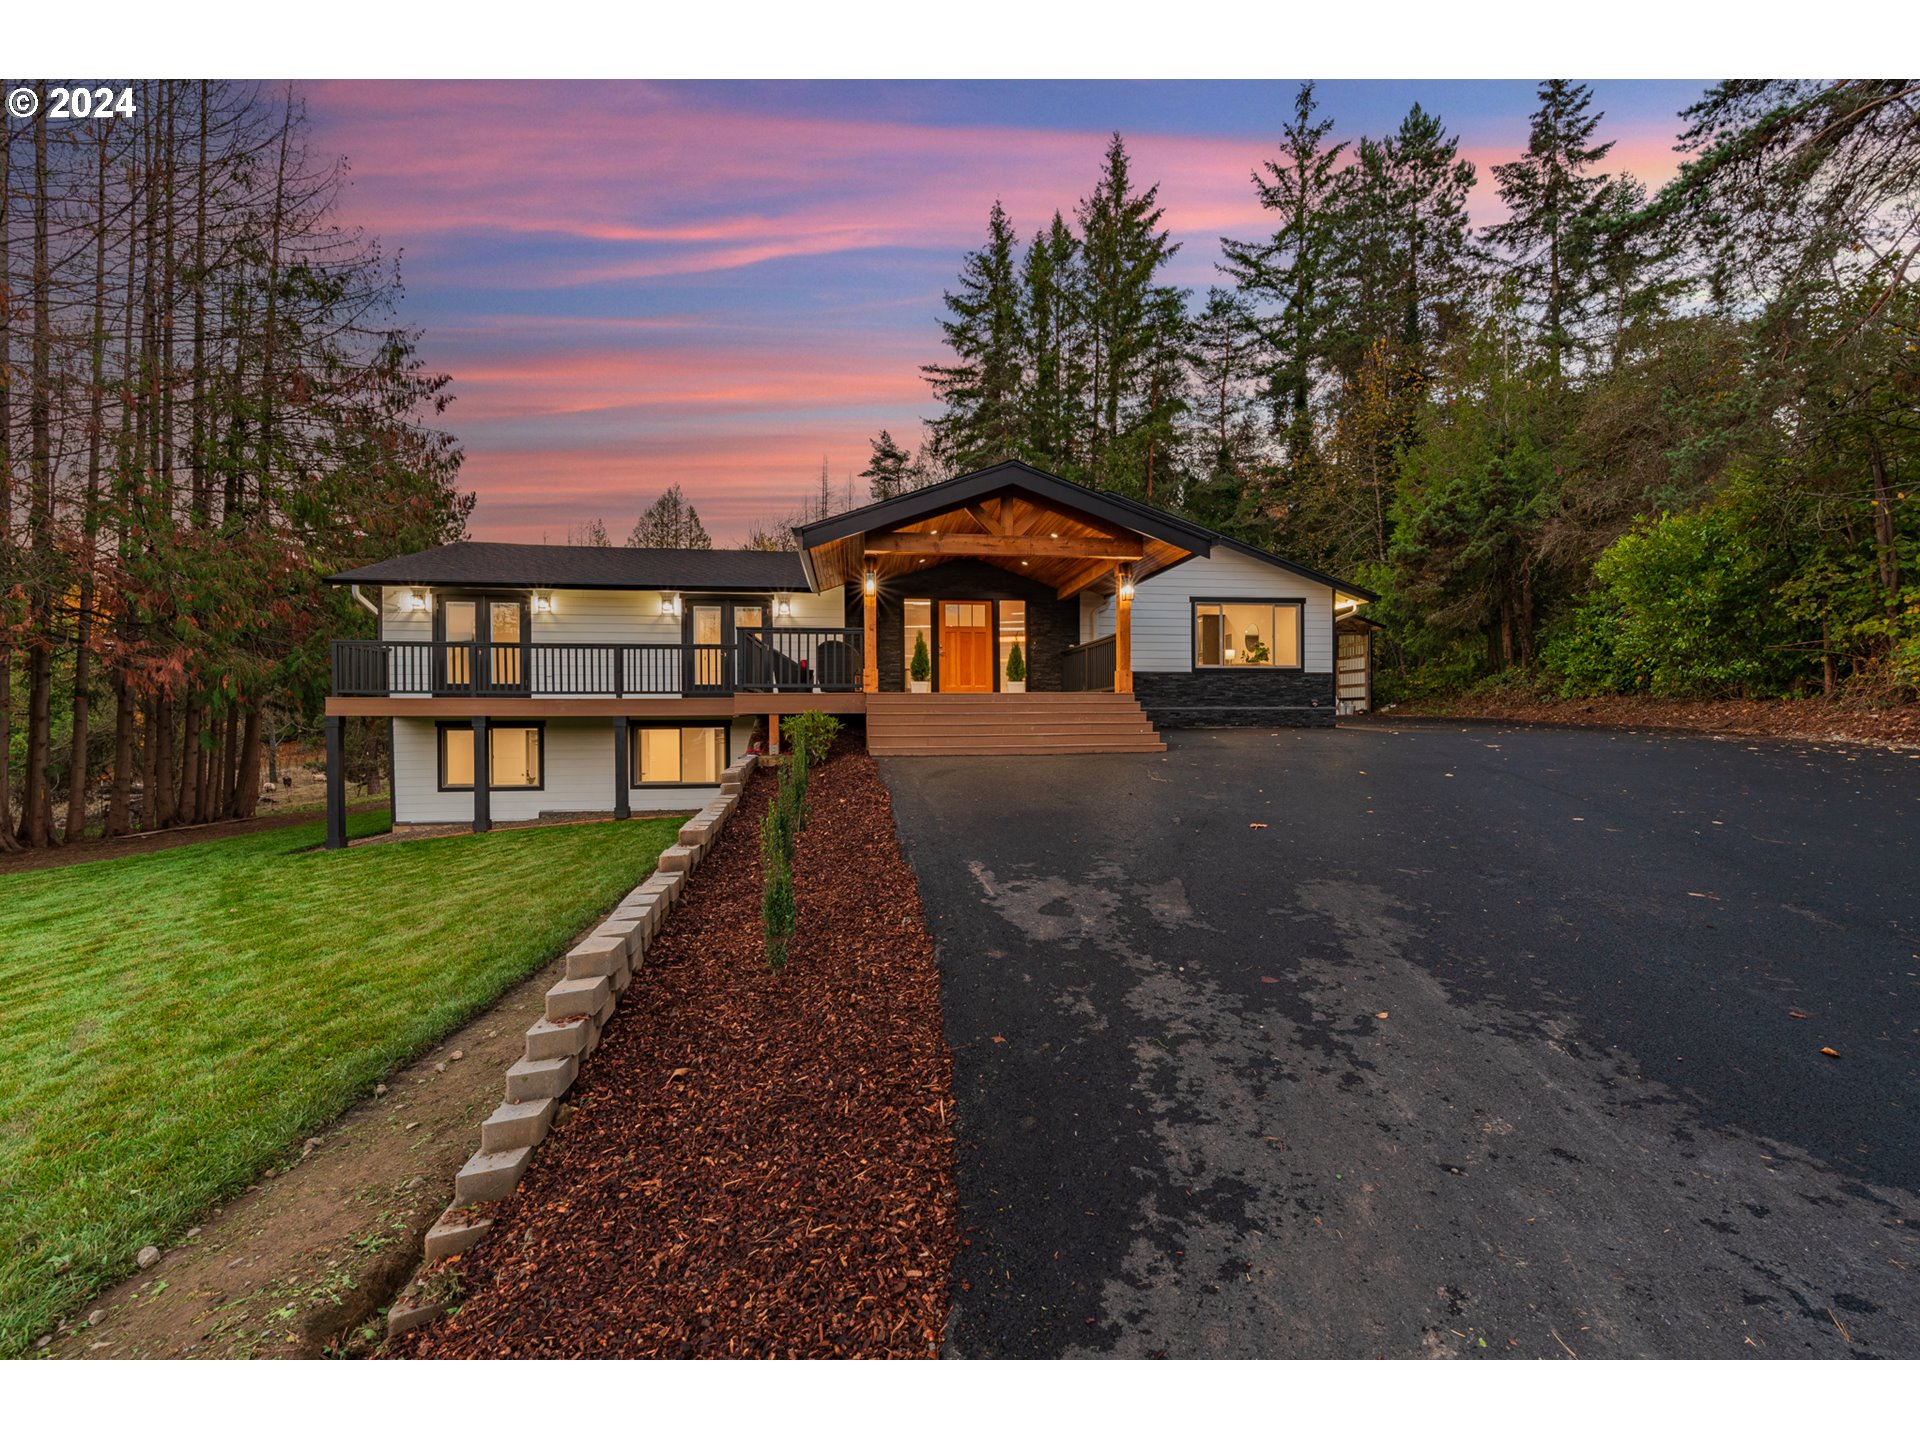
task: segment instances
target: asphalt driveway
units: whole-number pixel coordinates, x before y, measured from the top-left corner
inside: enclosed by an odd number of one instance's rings
[[[1920,1356],[1920,758],[1883,751],[1546,729],[1375,724],[1320,732],[1201,732],[1171,736],[1166,756],[882,761],[938,944],[948,1034],[955,1053],[964,1249],[950,1350],[957,1355],[1390,1356]]]

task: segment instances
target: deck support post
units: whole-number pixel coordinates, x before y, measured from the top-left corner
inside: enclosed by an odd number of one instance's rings
[[[326,762],[325,781],[326,812],[325,847],[331,851],[347,847],[343,729],[342,717],[329,715],[324,720]]]
[[[1133,598],[1133,586],[1130,572],[1116,567],[1116,619],[1114,673],[1114,693],[1129,694],[1133,689],[1131,657],[1131,610]]]
[[[877,591],[877,578],[870,572],[863,581],[863,600],[864,630],[862,687],[865,694],[878,694]]]
[[[781,750],[780,717],[777,713],[770,713],[768,717],[767,737],[767,755],[778,756]]]
[[[630,730],[628,717],[618,715],[613,722],[615,752],[614,763],[615,791],[613,813],[617,820],[630,819],[630,783],[629,774]]]
[[[491,831],[490,798],[490,734],[488,717],[476,716],[473,721],[474,811],[472,829],[474,833],[485,833]]]

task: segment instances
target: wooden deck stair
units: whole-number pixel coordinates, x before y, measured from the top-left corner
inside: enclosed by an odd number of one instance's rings
[[[1133,695],[1107,692],[1032,692],[1024,694],[876,694],[867,696],[866,722],[868,751],[875,756],[994,755],[1164,752],[1166,748]]]

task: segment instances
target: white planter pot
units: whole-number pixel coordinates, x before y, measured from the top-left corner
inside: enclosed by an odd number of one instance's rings
[[[1004,680],[1004,693],[1024,693],[1026,689],[1026,681]]]
[[[909,680],[909,686],[911,693],[930,693],[931,680]]]

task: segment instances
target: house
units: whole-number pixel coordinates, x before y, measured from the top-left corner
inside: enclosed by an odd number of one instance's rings
[[[1162,750],[1156,726],[1331,725],[1343,702],[1336,692],[1336,630],[1375,595],[1151,506],[1083,487],[1011,461],[801,527],[796,552],[678,551],[459,542],[331,576],[379,616],[376,640],[335,640],[327,715],[329,847],[346,843],[340,728],[346,717],[384,717],[391,725],[395,823],[471,823],[474,829],[542,815],[697,809],[761,724],[777,748],[779,717],[811,709],[865,716],[869,749],[892,754]],[[928,677],[917,685],[909,674],[919,645],[926,647]],[[1017,646],[1027,675],[1016,685],[1006,674]]]

